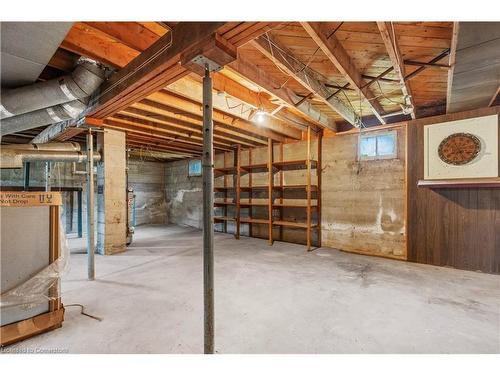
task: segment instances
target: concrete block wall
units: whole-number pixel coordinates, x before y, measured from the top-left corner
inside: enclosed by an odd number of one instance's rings
[[[135,196],[135,225],[152,224],[167,224],[167,206],[165,196],[165,174],[166,172],[165,163],[159,162],[144,161],[139,159],[129,159],[128,166],[128,177],[129,187],[133,188]]]
[[[188,177],[188,159],[167,163],[165,169],[165,191],[167,214],[167,222],[175,224],[189,226],[201,229],[202,225],[203,202],[202,195],[202,177]]]

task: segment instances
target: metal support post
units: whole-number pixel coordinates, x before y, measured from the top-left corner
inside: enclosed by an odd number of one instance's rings
[[[29,162],[25,162],[24,165],[24,190],[27,191],[29,187],[30,181],[30,167],[31,163]]]
[[[203,159],[202,157],[203,169],[202,177],[203,185],[203,266],[204,288],[204,354],[214,354],[214,257],[213,253],[214,241],[213,214],[213,126],[212,117],[213,113],[212,102],[212,82],[208,65],[205,68],[205,75],[203,79]]]
[[[83,237],[83,213],[82,194],[82,190],[78,190],[77,193],[77,207],[78,214],[77,212],[78,218],[78,237],[81,238]]]
[[[88,280],[94,280],[95,274],[95,269],[94,258],[95,254],[94,229],[94,176],[93,169],[94,171],[93,150],[93,135],[91,130],[89,128],[86,139],[87,149],[87,246],[88,268]]]

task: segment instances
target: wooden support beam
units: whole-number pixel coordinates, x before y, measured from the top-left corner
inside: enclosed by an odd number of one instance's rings
[[[354,125],[357,121],[358,116],[355,113],[353,109],[347,106],[335,96],[332,96],[330,91],[326,87],[322,81],[321,76],[316,72],[302,63],[289,52],[285,47],[280,45],[268,35],[260,37],[256,40],[251,42],[252,46],[258,50],[277,65],[290,76],[325,103],[329,107],[350,123]]]
[[[181,54],[197,45],[203,40],[209,41],[214,38],[217,30],[226,23],[223,22],[180,22],[172,31],[159,38],[156,42],[134,59],[102,85],[100,92],[99,105],[93,113],[94,117],[103,118],[117,112],[135,102],[182,76],[187,74],[187,70],[179,66]]]
[[[451,43],[450,49],[449,60],[448,62],[451,67],[452,68],[448,71],[447,84],[446,107],[446,113],[449,113],[451,103],[451,99],[453,79],[456,57],[459,29],[459,22],[453,22],[453,27]]]
[[[411,115],[412,119],[416,119],[414,101],[410,85],[405,79],[406,74],[402,56],[398,44],[397,38],[395,34],[394,26],[389,22],[377,22],[377,25],[394,69],[398,77],[405,100],[406,104],[412,107]]]
[[[377,100],[376,95],[372,92],[368,86],[364,87],[364,82],[361,74],[356,67],[353,61],[335,35],[332,35],[328,28],[327,24],[319,22],[301,22],[302,26],[323,52],[347,80],[351,86],[355,88],[360,96],[366,101],[374,114],[382,124],[387,123],[382,116],[385,111]]]
[[[308,101],[297,104],[302,99],[290,89],[286,87],[282,87],[275,79],[266,72],[254,65],[249,64],[242,59],[239,55],[237,60],[225,68],[243,77],[247,80],[262,88],[266,92],[278,98],[288,105],[289,108],[292,108],[301,114],[315,125],[330,129],[335,131],[335,121],[327,115],[313,107]]]

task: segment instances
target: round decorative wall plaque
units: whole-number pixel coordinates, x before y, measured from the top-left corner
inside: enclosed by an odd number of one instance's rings
[[[469,133],[454,133],[442,140],[438,148],[438,155],[443,162],[453,165],[464,165],[469,163],[475,159],[481,150],[481,142],[479,138]]]

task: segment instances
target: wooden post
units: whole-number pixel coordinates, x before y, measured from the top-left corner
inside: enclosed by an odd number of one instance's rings
[[[317,148],[318,152],[317,157],[317,166],[316,170],[317,176],[316,190],[317,208],[317,223],[318,247],[321,247],[321,224],[322,206],[321,193],[322,171],[322,149],[323,129],[319,130],[317,142],[318,142]]]
[[[306,227],[307,235],[307,250],[309,251],[311,248],[311,159],[310,155],[311,147],[311,127],[309,126],[307,130],[307,152],[306,159],[307,169],[306,182],[307,188],[306,186],[307,198],[307,229]]]
[[[273,142],[271,138],[268,138],[268,239],[269,245],[273,245],[273,182],[274,178],[273,169]]]
[[[212,102],[212,81],[207,65],[203,82],[203,171],[202,175],[203,187],[203,265],[204,287],[204,354],[214,354],[214,263],[213,248],[214,244],[213,221],[213,127],[212,115],[213,113]]]
[[[253,226],[252,224],[253,208],[252,204],[253,190],[252,186],[253,182],[253,173],[249,173],[249,194],[248,192],[249,199],[249,203],[250,203],[248,207],[250,221],[249,224],[249,236],[252,237],[253,235]],[[249,151],[248,164],[252,166],[252,148],[249,148],[248,153]]]
[[[282,168],[280,171],[280,204],[283,204],[284,202],[283,196],[285,191],[284,186],[284,172]],[[284,147],[283,143],[280,143],[280,161],[283,162],[284,160]],[[284,229],[283,225],[279,225],[279,231],[280,241],[283,241],[283,233]],[[284,206],[280,206],[280,221],[283,221],[283,216]]]
[[[241,145],[237,145],[234,152],[235,154],[236,178],[235,185],[233,181],[233,185],[235,192],[235,204],[236,202],[235,210],[236,222],[235,220],[236,225],[236,229],[235,234],[236,239],[239,239],[240,235],[240,194],[241,172]]]
[[[227,174],[224,174],[222,178],[223,178],[224,184],[224,202],[227,202],[228,198]],[[224,212],[223,216],[227,219],[228,215],[228,205],[224,204],[223,207],[223,212]],[[227,165],[226,160],[227,152],[223,152],[223,167],[224,169]],[[227,225],[228,221],[224,219],[223,224],[223,232],[227,233]]]

